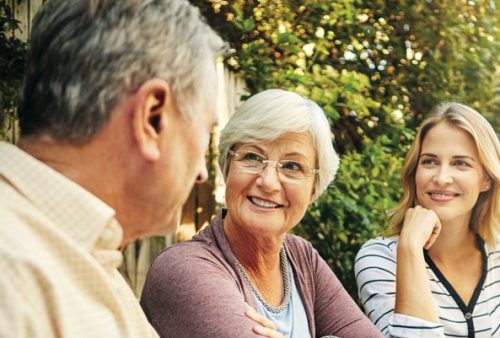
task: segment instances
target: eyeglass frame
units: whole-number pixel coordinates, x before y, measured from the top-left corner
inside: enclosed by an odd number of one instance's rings
[[[262,164],[262,168],[252,173],[261,174],[265,169],[269,163],[276,163],[276,165],[274,166],[279,174],[283,174],[284,177],[291,180],[300,181],[304,180],[309,177],[319,174],[319,168],[310,168],[306,165],[298,161],[290,160],[273,160],[266,159],[262,160],[254,160]],[[304,176],[303,178],[299,178],[291,177],[282,172],[281,169],[283,169],[284,164],[286,164],[282,162],[287,162],[287,163],[291,162],[299,164],[303,168]],[[235,151],[229,148],[228,152],[229,156],[231,156],[236,160],[234,161],[240,162],[244,159],[237,160],[236,157],[240,151]],[[244,153],[250,153],[258,155],[263,158],[267,158],[266,156],[260,153],[253,151],[248,150]],[[257,167],[254,169],[258,169]]]

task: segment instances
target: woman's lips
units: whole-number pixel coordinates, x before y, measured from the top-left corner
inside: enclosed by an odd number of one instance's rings
[[[256,205],[256,206],[268,209],[273,209],[277,208],[282,207],[282,205],[275,203],[271,201],[267,200],[252,196],[249,196],[248,198],[252,204]]]
[[[428,194],[433,201],[441,202],[445,202],[449,201],[458,196],[460,195],[458,194],[453,192],[445,191],[430,191],[432,192],[428,192]]]

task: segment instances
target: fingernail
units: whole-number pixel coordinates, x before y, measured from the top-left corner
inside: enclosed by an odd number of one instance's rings
[[[257,333],[262,333],[263,328],[264,327],[260,326],[257,325],[253,327],[254,331]]]

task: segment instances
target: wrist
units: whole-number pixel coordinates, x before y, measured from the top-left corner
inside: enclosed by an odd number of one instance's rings
[[[398,242],[398,250],[397,248],[398,254],[403,253],[409,255],[422,255],[422,250],[425,247],[416,241],[409,238],[404,237],[400,237],[399,241]]]

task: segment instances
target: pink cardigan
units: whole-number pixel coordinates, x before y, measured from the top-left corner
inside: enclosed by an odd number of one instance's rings
[[[261,337],[252,332],[254,323],[245,316],[245,302],[255,307],[255,299],[249,287],[237,268],[228,242],[223,230],[222,217],[226,214],[224,209],[211,223],[208,227],[190,241],[175,245],[165,250],[156,258],[149,271],[141,299],[141,304],[148,318],[161,337],[181,338],[186,337],[236,337],[240,338]],[[288,234],[285,239],[285,248],[293,269],[295,281],[303,302],[307,316],[312,337],[320,337],[326,335],[334,335],[344,338],[382,337],[380,333],[364,315],[343,287],[332,271],[310,243],[299,237]]]

